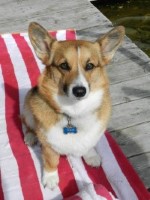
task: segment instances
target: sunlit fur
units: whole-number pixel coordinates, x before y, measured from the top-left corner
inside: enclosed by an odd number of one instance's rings
[[[50,37],[45,29],[36,23],[31,23],[29,27],[29,37],[37,55],[46,66],[44,71],[39,78],[38,85],[29,91],[25,99],[24,112],[22,117],[23,121],[27,128],[27,134],[34,135],[36,136],[41,144],[44,169],[43,184],[51,188],[55,187],[58,183],[57,166],[59,162],[59,155],[64,154],[85,157],[85,161],[95,167],[101,161],[95,162],[98,157],[93,149],[96,144],[106,129],[111,111],[111,105],[109,91],[109,83],[105,69],[105,65],[110,61],[123,38],[124,32],[123,27],[119,27],[113,30],[101,39],[99,39],[95,42],[81,41],[82,40],[72,41],[57,41]],[[78,128],[78,133],[65,135],[63,132],[63,127],[67,126],[67,114],[71,119],[71,123]],[[75,96],[72,91],[75,86],[82,86],[86,88],[86,94],[82,97],[79,98]],[[25,142],[29,145],[34,143],[33,137],[29,137],[25,136]],[[87,63],[92,63],[93,68],[89,70],[86,70]],[[60,68],[62,63],[67,63],[68,68],[64,69]],[[89,158],[88,155],[92,155],[93,156]],[[108,45],[110,41],[112,45]],[[32,138],[32,143],[29,139]],[[116,37],[114,41],[114,36]]]

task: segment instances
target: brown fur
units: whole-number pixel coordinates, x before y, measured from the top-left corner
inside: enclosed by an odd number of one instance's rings
[[[27,95],[25,102],[25,109],[30,110],[34,118],[35,122],[35,128],[33,131],[30,127],[29,128],[24,115],[23,121],[27,127],[28,131],[27,132],[31,131],[35,133],[42,146],[42,155],[43,159],[44,167],[47,171],[56,171],[59,160],[59,154],[53,150],[46,140],[46,135],[45,137],[44,132],[57,123],[63,116],[60,108],[55,101],[53,97],[54,94],[65,95],[63,88],[65,86],[67,87],[77,77],[78,73],[78,65],[80,65],[80,69],[90,86],[90,91],[95,91],[100,88],[103,88],[104,92],[103,100],[102,105],[96,112],[98,117],[103,123],[103,127],[106,128],[111,111],[111,107],[109,91],[109,83],[105,69],[105,65],[110,62],[116,50],[119,46],[123,38],[124,34],[124,29],[121,27],[115,28],[112,32],[105,35],[99,39],[95,42],[79,41],[63,41],[59,42],[50,37],[45,29],[36,23],[32,23],[29,27],[29,34],[31,42],[34,48],[37,55],[42,61],[46,66],[45,70],[40,77],[36,88],[30,90]],[[70,68],[69,71],[60,69],[60,65],[67,61]],[[86,71],[85,67],[87,63],[91,63],[95,66],[92,70]],[[109,46],[110,39],[117,38],[115,43]],[[78,58],[78,49],[80,49],[80,58]]]

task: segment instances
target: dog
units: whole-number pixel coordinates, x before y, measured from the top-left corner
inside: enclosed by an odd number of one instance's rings
[[[22,120],[26,127],[26,132],[24,140],[27,145],[34,145],[38,141],[40,141],[43,164],[43,176],[42,180],[43,184],[51,189],[55,188],[59,182],[57,167],[59,163],[59,159],[60,155],[65,155],[82,156],[87,164],[93,167],[98,167],[101,163],[101,159],[94,147],[106,129],[111,113],[111,103],[109,91],[109,82],[107,76],[105,67],[112,59],[116,51],[122,42],[125,34],[124,27],[120,26],[116,27],[93,42],[81,40],[71,41],[58,41],[50,36],[46,29],[37,23],[35,22],[30,23],[28,31],[30,40],[37,56],[45,66],[43,73],[39,77],[37,86],[30,89],[26,96],[23,111]]]

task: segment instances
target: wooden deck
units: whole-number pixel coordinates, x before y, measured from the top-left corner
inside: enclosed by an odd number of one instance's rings
[[[120,48],[111,64],[107,67],[110,79],[112,100],[113,104],[113,111],[111,120],[109,125],[109,129],[117,140],[126,155],[133,165],[144,182],[147,188],[150,188],[150,58],[147,56],[139,49],[127,38],[126,38],[122,48]],[[50,30],[59,29],[76,28],[78,39],[85,39],[94,40],[101,34],[109,30],[112,26],[111,22],[104,16],[87,0],[43,0],[8,0],[10,1],[0,0],[0,33],[27,31],[29,22],[33,21],[37,21]]]

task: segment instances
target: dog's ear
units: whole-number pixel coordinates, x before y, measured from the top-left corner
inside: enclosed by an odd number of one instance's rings
[[[101,50],[102,58],[105,64],[108,64],[110,62],[114,55],[116,51],[122,42],[123,39],[125,34],[125,30],[123,26],[120,26],[116,27],[104,35],[95,42],[98,42],[99,43]]]
[[[43,63],[47,65],[50,57],[51,49],[52,42],[55,41],[49,34],[46,29],[45,30],[42,26],[35,22],[31,22],[33,23],[30,23],[28,30],[29,37],[32,44],[34,48],[36,54],[39,58],[40,59],[41,59]]]

